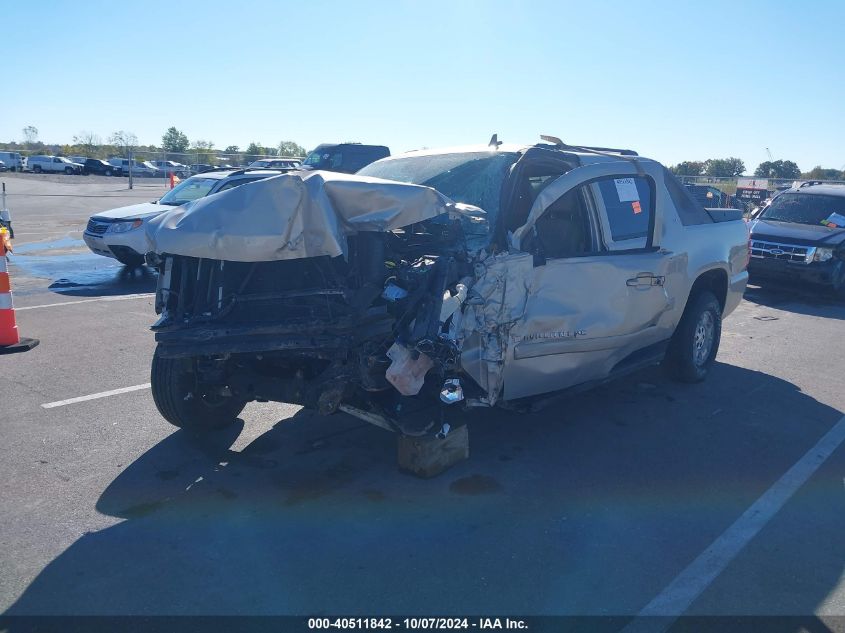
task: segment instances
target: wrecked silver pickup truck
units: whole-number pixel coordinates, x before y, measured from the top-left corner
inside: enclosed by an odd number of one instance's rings
[[[661,361],[682,381],[702,381],[718,353],[722,318],[737,307],[747,281],[748,233],[738,213],[702,209],[666,168],[631,151],[568,146],[549,136],[547,142],[525,147],[491,142],[490,146],[412,152],[380,160],[355,175],[300,171],[260,181],[190,203],[153,219],[148,228],[148,262],[158,268],[156,350],[152,365],[152,391],[159,412],[173,425],[207,430],[233,422],[249,400],[297,403],[327,415],[339,410],[411,437],[445,432],[455,407],[521,406],[566,389],[591,385]]]

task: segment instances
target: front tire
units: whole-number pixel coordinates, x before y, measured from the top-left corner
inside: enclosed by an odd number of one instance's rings
[[[113,173],[111,169],[106,169],[104,173],[104,175],[108,177],[112,176],[112,172]]]
[[[73,168],[69,167],[68,167],[64,169],[66,175],[73,175],[74,172]]]
[[[700,382],[705,379],[717,355],[721,337],[721,305],[713,293],[709,291],[701,291],[690,299],[679,324],[671,340],[664,364],[673,379],[688,383]]]
[[[235,397],[211,396],[203,393],[196,379],[196,359],[174,359],[162,357],[158,348],[154,354],[151,370],[151,384],[153,398],[157,408],[163,417],[174,426],[194,431],[206,432],[225,427],[235,422],[246,404],[244,400]]]
[[[42,167],[39,165],[37,165],[33,167],[33,172],[37,174],[43,173],[42,172]]]
[[[115,256],[118,261],[122,264],[131,268],[135,268],[143,266],[145,262],[144,257],[140,255],[123,255],[119,256]]]

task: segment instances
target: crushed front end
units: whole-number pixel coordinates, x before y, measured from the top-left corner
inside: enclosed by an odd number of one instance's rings
[[[270,401],[295,403],[327,415],[340,409],[375,424],[409,435],[436,433],[444,426],[444,408],[463,399],[458,363],[461,310],[472,272],[458,220],[442,218],[383,232],[361,232],[347,237],[345,253],[334,257],[328,255],[272,261],[243,262],[164,253],[150,257],[160,271],[155,306],[160,318],[153,328],[158,346],[157,357],[180,363],[190,375],[188,397],[211,403]]]

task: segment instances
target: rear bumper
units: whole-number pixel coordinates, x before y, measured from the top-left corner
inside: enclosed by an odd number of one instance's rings
[[[796,263],[770,258],[752,257],[748,267],[752,279],[776,279],[780,280],[805,283],[822,286],[834,286],[838,279],[841,279],[842,268],[845,262],[838,259],[832,259],[826,262]]]

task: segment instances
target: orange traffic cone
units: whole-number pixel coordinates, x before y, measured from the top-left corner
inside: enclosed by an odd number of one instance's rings
[[[0,230],[0,355],[26,351],[30,350],[39,344],[38,339],[21,338],[18,332],[12,299],[10,280],[7,267],[6,253],[12,251],[9,231],[3,226]]]

